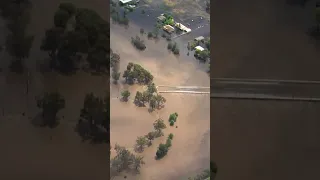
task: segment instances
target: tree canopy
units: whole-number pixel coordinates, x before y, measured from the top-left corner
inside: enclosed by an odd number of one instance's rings
[[[42,109],[43,125],[45,126],[54,127],[58,124],[56,115],[57,115],[58,112],[65,107],[65,100],[63,96],[59,93],[58,92],[55,92],[51,93],[45,93],[43,97],[37,100],[37,107]]]
[[[80,58],[80,60],[87,55],[87,62],[91,69],[99,72],[104,71],[109,71],[110,60],[109,35],[109,23],[101,18],[95,11],[84,8],[76,8],[72,3],[61,3],[54,17],[54,24],[55,26],[47,30],[40,49],[48,52],[53,62],[50,64],[55,65],[54,68],[64,72],[71,72],[76,70],[76,66]],[[75,19],[72,25],[71,19]]]

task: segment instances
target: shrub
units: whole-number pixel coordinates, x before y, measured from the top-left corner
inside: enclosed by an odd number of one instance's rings
[[[172,140],[174,136],[171,132],[168,137],[168,138]]]
[[[165,144],[161,144],[163,143],[159,144],[158,151],[157,149],[156,155],[157,159],[161,159],[162,158],[167,154],[168,150],[168,146]]]
[[[172,142],[171,139],[168,138],[166,141],[166,145],[168,148],[172,146]]]
[[[177,55],[180,53],[178,48],[175,48],[173,51],[174,54]]]
[[[174,123],[174,121],[169,121],[170,125],[170,126],[174,126],[175,121]]]
[[[148,36],[147,34],[148,38],[152,38],[153,36],[152,32],[148,32]]]
[[[139,36],[136,36],[134,39],[132,36],[131,40],[132,38],[132,42],[135,47],[140,50],[145,50],[146,48],[146,47],[143,40],[141,40]]]

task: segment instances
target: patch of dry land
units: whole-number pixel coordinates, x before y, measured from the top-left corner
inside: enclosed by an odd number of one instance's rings
[[[139,154],[144,157],[145,164],[138,175],[130,174],[126,174],[128,180],[172,180],[185,179],[209,168],[210,133],[210,99],[208,94],[187,94],[169,93],[161,94],[167,99],[164,108],[148,113],[148,107],[138,107],[132,102],[137,90],[142,91],[143,86],[135,85],[128,85],[123,82],[122,74],[126,68],[129,61],[140,65],[151,73],[154,77],[153,82],[157,85],[180,86],[204,86],[209,87],[210,82],[207,73],[199,68],[198,62],[187,56],[182,54],[178,57],[175,56],[167,50],[167,42],[161,39],[157,41],[147,39],[146,35],[141,36],[146,45],[146,49],[142,51],[137,50],[131,43],[131,38],[139,34],[139,28],[131,24],[128,29],[115,25],[111,25],[111,47],[114,53],[120,54],[120,67],[121,77],[118,84],[110,84],[111,93],[111,144],[113,148],[116,143],[127,148],[129,150],[133,150],[137,137],[146,135],[148,132],[153,131],[153,123],[159,118],[163,119],[167,127],[164,131],[164,136],[155,139],[152,145]],[[155,159],[157,148],[160,143],[165,143],[167,137],[171,132],[174,136],[170,150],[169,148],[168,154],[159,160]],[[178,119],[174,127],[169,126],[168,116],[175,112],[179,114]],[[121,102],[119,99],[123,90],[129,90],[131,94],[130,98],[128,102]],[[111,150],[111,156],[115,156],[115,151]],[[122,180],[124,175],[117,178]]]

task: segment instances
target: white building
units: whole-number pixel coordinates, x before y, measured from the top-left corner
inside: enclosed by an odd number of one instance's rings
[[[181,30],[186,32],[187,33],[191,32],[191,29],[187,27],[180,23],[176,23],[175,26]]]
[[[195,49],[195,50],[199,51],[203,51],[204,49],[204,48],[200,46],[196,46]]]
[[[123,3],[121,4],[126,4],[132,2],[134,0],[119,0],[119,2]]]

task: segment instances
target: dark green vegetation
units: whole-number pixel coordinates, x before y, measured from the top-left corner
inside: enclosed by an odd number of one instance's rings
[[[9,29],[9,33],[6,38],[6,50],[13,58],[11,62],[10,68],[12,72],[22,73],[24,70],[24,60],[28,58],[31,47],[33,42],[34,36],[28,35],[27,31],[27,27],[30,21],[30,15],[29,11],[31,7],[30,1],[26,0],[21,0],[17,1],[1,1],[0,7],[2,17],[6,20],[8,29]]]
[[[169,119],[170,126],[174,126],[174,124],[177,120],[178,116],[178,113],[174,112],[176,113],[170,114]]]
[[[121,92],[122,100],[126,102],[128,101],[130,94],[131,93],[127,90],[125,90]]]
[[[132,44],[138,49],[142,51],[146,49],[146,46],[143,40],[139,38],[141,37],[137,36],[134,38],[133,36],[131,39]]]
[[[126,6],[124,10],[122,15],[118,12],[120,12],[119,9],[121,5],[119,7],[118,4],[112,1],[110,1],[110,14],[111,18],[114,23],[119,23],[117,24],[128,26],[129,24],[129,18],[128,20],[127,15],[128,13],[133,11],[133,9]]]
[[[125,82],[129,84],[139,83],[140,84],[146,84],[144,85],[151,83],[153,80],[153,75],[148,71],[141,66],[142,65],[131,63],[133,62],[129,62],[126,69],[123,74],[123,78],[125,78]]]
[[[96,96],[92,93],[90,93],[85,96],[83,108],[81,109],[80,118],[77,127],[77,131],[84,141],[90,139],[92,142],[97,143],[106,142],[104,143],[109,143],[109,137],[108,133],[110,126],[109,122],[110,122],[109,116],[110,110],[110,100],[108,96],[104,97],[100,97]]]
[[[135,96],[134,103],[138,106],[145,106],[146,103],[149,103],[149,110],[152,111],[155,109],[159,109],[163,106],[166,101],[166,100],[162,95],[158,94],[151,93],[147,90],[148,91],[141,92],[137,91]]]
[[[198,59],[203,62],[205,62],[210,59],[210,36],[209,38],[205,38],[204,40],[199,41],[193,40],[195,41],[188,42],[188,50],[194,50],[196,46],[200,46],[206,49],[202,51],[197,50],[195,51],[194,56]]]
[[[156,159],[158,160],[164,157],[168,153],[169,149],[172,145],[173,134],[170,134],[167,139],[165,144],[160,143],[158,149],[156,153]]]
[[[164,25],[174,25],[174,20],[172,16],[173,15],[168,14],[164,14],[165,20],[163,22]]]
[[[65,107],[65,100],[63,96],[56,92],[52,93],[45,93],[45,95],[41,98],[37,100],[37,106],[42,109],[43,126],[48,126],[51,128],[52,128],[58,125],[57,113],[62,109]]]
[[[113,82],[116,84],[120,78],[120,74],[119,70],[120,66],[120,58],[119,54],[113,53],[112,49],[110,49],[110,68],[112,68],[111,75],[112,79],[113,77]]]
[[[178,55],[180,52],[179,48],[176,42],[169,42],[168,47],[167,45],[168,50],[170,50],[176,55]]]
[[[109,60],[110,56],[109,39],[109,23],[101,18],[95,11],[83,8],[76,8],[73,4],[67,3],[61,3],[58,10],[56,12],[54,18],[54,27],[47,30],[40,49],[47,52],[51,58],[51,68],[59,71],[65,73],[73,72],[78,69],[79,64],[83,57],[87,56],[86,61],[92,71],[99,72],[104,72],[109,70]]]
[[[138,173],[140,172],[140,169],[143,164],[145,164],[144,160],[143,162],[143,157],[138,155],[135,155],[128,150],[124,147],[118,146],[120,145],[115,145],[114,151],[115,149],[116,153],[116,156],[110,160],[110,166],[111,178],[117,176],[122,172],[127,171]]]

